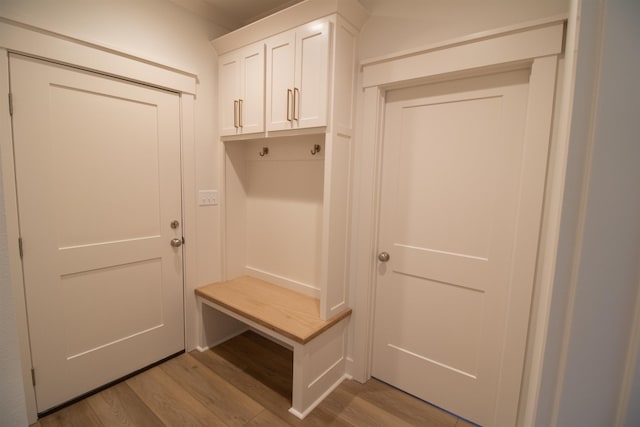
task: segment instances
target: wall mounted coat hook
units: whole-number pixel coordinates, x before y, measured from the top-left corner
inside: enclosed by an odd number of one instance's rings
[[[314,146],[312,150],[309,152],[313,155],[315,155],[321,151],[321,146],[318,144],[314,144]]]
[[[269,148],[267,147],[263,147],[261,151],[259,152],[259,156],[262,157],[263,157],[269,153]]]

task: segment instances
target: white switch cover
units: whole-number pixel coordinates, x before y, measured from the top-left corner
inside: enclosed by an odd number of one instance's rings
[[[198,200],[199,206],[205,206],[218,205],[218,190],[199,190],[198,195]]]

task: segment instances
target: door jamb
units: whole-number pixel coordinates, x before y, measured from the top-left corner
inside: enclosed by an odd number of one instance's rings
[[[354,312],[351,327],[351,342],[349,371],[354,378],[363,382],[370,378],[371,367],[376,269],[375,255],[377,251],[382,142],[382,129],[384,122],[385,91],[392,89],[498,71],[514,67],[531,66],[530,93],[545,92],[548,103],[537,114],[548,115],[547,137],[551,138],[551,119],[556,80],[557,59],[563,52],[565,16],[470,36],[427,48],[362,62],[361,82],[363,114],[359,127],[359,142],[356,146],[354,174],[358,178],[354,185],[354,195],[358,208],[352,216],[353,225],[351,289]],[[533,287],[535,291],[532,301],[524,376],[521,389],[518,417],[535,409],[538,395],[550,303],[543,295],[550,295],[560,222],[559,215],[547,215],[557,211],[562,202],[563,175],[549,166],[544,189],[544,205]],[[563,165],[566,161],[566,140],[553,141],[561,147],[553,149],[554,163]]]

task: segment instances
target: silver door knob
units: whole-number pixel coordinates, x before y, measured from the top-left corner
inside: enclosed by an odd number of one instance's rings
[[[388,262],[390,258],[390,255],[386,252],[383,251],[378,254],[378,260],[382,262]]]
[[[176,248],[181,246],[183,242],[182,243],[182,239],[177,238],[173,238],[170,243],[172,247],[176,247]]]

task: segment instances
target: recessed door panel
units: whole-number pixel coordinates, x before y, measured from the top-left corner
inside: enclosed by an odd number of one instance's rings
[[[428,85],[388,92],[386,100],[379,247],[390,254],[388,262],[379,262],[376,292],[373,375],[437,405],[481,424],[491,424],[503,362],[513,349],[504,349],[509,295],[529,289],[512,281],[513,270],[518,265],[514,253],[520,234],[529,233],[517,221],[519,206],[528,195],[522,191],[521,172],[527,159],[523,157],[529,71],[521,70]]]

